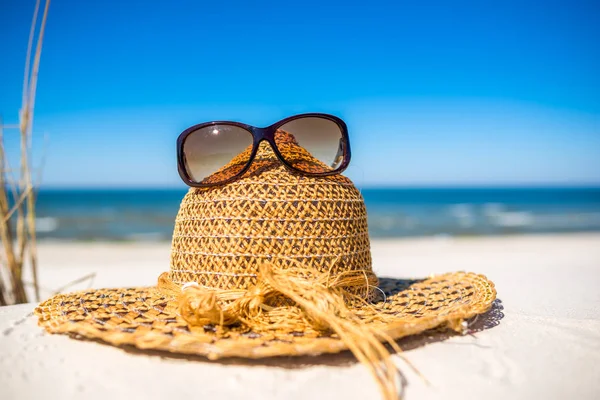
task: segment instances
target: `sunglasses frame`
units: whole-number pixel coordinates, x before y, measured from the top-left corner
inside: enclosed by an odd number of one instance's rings
[[[207,187],[223,185],[231,182],[242,176],[250,167],[257,153],[260,143],[264,140],[268,142],[276,156],[288,170],[307,176],[315,177],[335,175],[340,173],[346,169],[349,164],[351,156],[351,152],[347,126],[343,120],[333,115],[320,113],[306,113],[292,116],[281,120],[267,127],[262,128],[232,121],[215,121],[198,124],[191,127],[183,131],[179,136],[177,140],[177,157],[178,171],[181,178],[188,186],[195,187]],[[185,159],[183,147],[186,139],[190,135],[197,130],[216,125],[227,125],[241,128],[249,132],[253,138],[253,146],[249,160],[240,172],[224,181],[213,183],[205,183],[195,182],[188,174],[185,164]],[[282,126],[291,121],[308,117],[327,119],[337,124],[341,132],[345,150],[342,162],[340,166],[334,170],[320,173],[306,172],[295,168],[284,159],[276,145],[274,137],[276,131]]]

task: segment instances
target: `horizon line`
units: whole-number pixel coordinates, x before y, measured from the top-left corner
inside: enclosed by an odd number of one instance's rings
[[[475,183],[469,184],[439,183],[437,184],[354,184],[359,189],[386,189],[390,190],[399,189],[600,189],[600,183],[496,183]],[[191,187],[183,185],[157,185],[153,186],[147,185],[96,185],[92,186],[80,185],[41,185],[33,188],[40,191],[51,190],[80,190],[85,191],[106,190],[187,190]]]

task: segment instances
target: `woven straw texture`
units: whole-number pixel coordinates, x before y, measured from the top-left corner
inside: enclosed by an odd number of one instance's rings
[[[483,276],[470,273],[452,273],[417,281],[377,278],[372,271],[365,205],[361,195],[349,179],[341,175],[313,178],[289,172],[276,158],[267,144],[263,142],[249,171],[241,178],[227,185],[190,190],[183,200],[175,222],[170,270],[162,275],[156,287],[91,290],[55,296],[39,305],[35,311],[41,326],[51,333],[69,333],[114,344],[202,355],[212,359],[234,356],[256,358],[273,356],[330,353],[348,349],[348,343],[334,330],[324,327],[314,318],[301,315],[305,307],[297,307],[292,299],[272,289],[283,285],[276,278],[287,272],[300,292],[313,281],[341,296],[354,321],[385,337],[398,338],[442,326],[459,330],[462,321],[488,310],[496,296],[494,285]],[[278,146],[287,159],[320,169],[320,163],[285,136]],[[245,165],[250,148],[216,173],[229,175]],[[345,318],[345,314],[329,304],[333,317]],[[200,315],[195,310],[203,300],[206,311]],[[184,292],[194,292],[196,297],[182,300]],[[262,284],[269,277],[269,285]],[[200,293],[211,293],[203,298]]]
[[[267,262],[277,263],[284,269],[295,260],[309,268],[322,272],[330,271],[333,276],[349,269],[370,271],[371,260],[366,211],[362,196],[349,179],[340,175],[324,178],[310,178],[288,172],[276,158],[267,144],[263,142],[251,167],[244,179],[216,188],[190,190],[181,203],[173,234],[171,268],[169,277],[173,282],[181,284],[193,281],[208,289],[247,289],[255,285],[259,266]],[[279,151],[295,164],[303,163],[303,169],[324,169],[320,162],[311,157],[304,149],[288,138],[278,140]],[[213,176],[229,176],[231,170],[238,172],[246,162],[251,151],[250,147]],[[376,277],[372,275],[372,283],[376,285]]]

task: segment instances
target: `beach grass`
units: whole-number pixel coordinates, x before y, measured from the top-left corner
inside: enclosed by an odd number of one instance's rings
[[[50,0],[45,0],[40,20],[39,15],[41,0],[37,0],[32,19],[27,49],[23,82],[22,104],[19,114],[19,123],[15,125],[4,125],[0,119],[0,238],[2,245],[0,252],[0,305],[24,303],[31,301],[25,289],[24,270],[26,266],[31,268],[32,283],[35,300],[39,302],[39,284],[38,280],[35,217],[36,186],[33,181],[34,171],[31,160],[32,130],[38,75],[44,35]],[[5,135],[10,134],[16,131],[20,141],[20,152],[18,156],[18,167],[12,167],[7,156],[5,144]]]

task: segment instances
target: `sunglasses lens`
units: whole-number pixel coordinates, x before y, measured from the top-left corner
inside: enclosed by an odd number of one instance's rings
[[[342,165],[347,148],[340,126],[336,123],[328,119],[316,117],[303,117],[291,121],[281,126],[275,134],[275,142],[281,154],[288,164],[301,171],[312,173],[324,173],[337,170]]]
[[[223,182],[237,175],[247,164],[251,154],[253,139],[252,134],[244,129],[236,126],[223,124],[224,125],[213,125],[199,129],[190,133],[186,138],[183,144],[184,163],[188,175],[195,183],[218,183]]]

